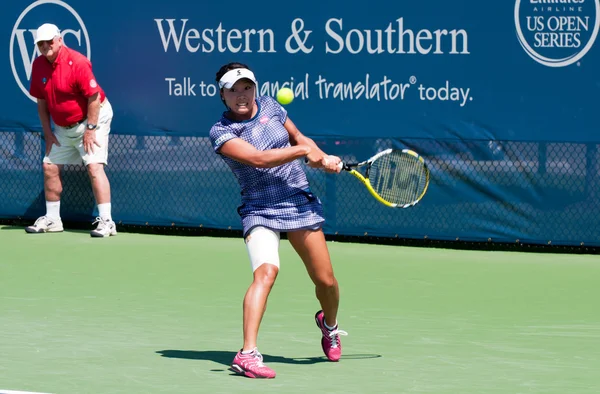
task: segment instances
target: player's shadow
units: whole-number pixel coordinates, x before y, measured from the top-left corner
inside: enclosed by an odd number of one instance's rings
[[[230,366],[237,352],[227,351],[219,351],[211,350],[205,351],[183,350],[162,350],[156,352],[163,357],[184,359],[212,361],[226,366]],[[291,358],[266,354],[262,354],[264,363],[302,364],[306,365],[324,362],[329,362],[324,356],[320,357],[295,357]],[[382,355],[368,354],[350,354],[342,356],[342,360],[347,359],[359,359],[378,358]]]

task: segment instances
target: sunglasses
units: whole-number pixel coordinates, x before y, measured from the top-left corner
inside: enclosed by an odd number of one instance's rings
[[[43,44],[48,44],[49,46],[53,44],[54,40],[54,38],[50,40],[47,40],[39,41],[37,44],[38,47],[41,47],[45,45]]]

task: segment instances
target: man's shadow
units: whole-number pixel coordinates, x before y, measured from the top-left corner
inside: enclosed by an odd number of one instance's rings
[[[184,350],[162,350],[156,352],[163,357],[184,359],[212,361],[223,365],[229,367],[234,359],[236,352],[211,350],[204,351]],[[292,358],[262,354],[264,363],[302,364],[307,365],[325,362],[329,362],[324,356],[318,357],[294,357]],[[368,354],[350,354],[348,355],[343,355],[341,359],[357,359],[378,358],[382,355]]]

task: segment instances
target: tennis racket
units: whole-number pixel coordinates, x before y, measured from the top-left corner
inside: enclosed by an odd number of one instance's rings
[[[381,203],[391,208],[406,208],[414,206],[423,198],[428,188],[430,177],[430,172],[423,158],[414,151],[407,149],[400,150],[396,149],[386,149],[367,160],[359,163],[340,163],[339,166],[344,170],[349,172],[361,181],[372,195]],[[361,167],[366,167],[364,176],[355,169]]]

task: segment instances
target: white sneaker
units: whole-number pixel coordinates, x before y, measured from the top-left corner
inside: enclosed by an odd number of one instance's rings
[[[107,237],[117,235],[116,226],[115,221],[107,219],[100,218],[102,217],[97,217],[93,224],[99,223],[96,229],[91,231],[90,235],[93,237]]]
[[[46,216],[42,216],[37,219],[33,225],[25,228],[26,233],[35,233],[58,232],[63,232],[63,225],[61,219],[53,219]]]

